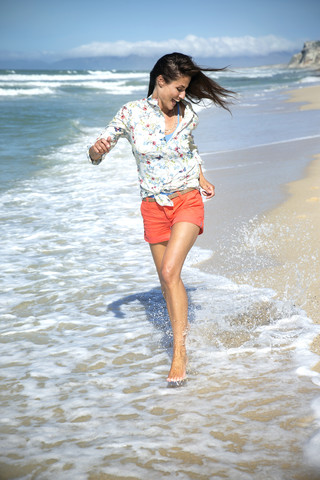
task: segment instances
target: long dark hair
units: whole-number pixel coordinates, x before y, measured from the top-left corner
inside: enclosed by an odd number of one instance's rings
[[[161,74],[167,84],[175,80],[182,76],[190,76],[191,80],[186,92],[187,99],[194,103],[199,103],[204,99],[208,99],[226,110],[230,111],[228,105],[235,94],[233,91],[225,89],[212,79],[205,75],[202,71],[213,72],[220,72],[226,70],[226,68],[219,69],[215,68],[201,67],[196,64],[190,56],[180,53],[176,52],[162,56],[156,63],[150,73],[150,77],[148,95],[149,96],[153,93],[156,83],[156,78]]]

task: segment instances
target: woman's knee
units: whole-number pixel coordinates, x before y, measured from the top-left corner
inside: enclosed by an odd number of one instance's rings
[[[160,274],[160,278],[161,282],[164,287],[169,288],[172,286],[176,285],[180,280],[180,273],[177,268],[176,269],[174,265],[168,263],[164,263],[161,267]]]

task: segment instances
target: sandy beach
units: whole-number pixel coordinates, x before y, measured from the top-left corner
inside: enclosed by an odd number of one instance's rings
[[[307,169],[305,178],[298,180],[287,185],[286,190],[289,195],[288,199],[277,208],[267,213],[261,224],[265,227],[261,231],[261,238],[264,242],[268,255],[274,258],[274,265],[255,271],[250,275],[257,284],[267,281],[268,285],[282,295],[286,294],[288,298],[294,298],[296,303],[303,308],[316,323],[320,323],[319,302],[320,282],[319,274],[320,270],[320,244],[319,240],[320,220],[320,155],[315,155]],[[269,235],[272,230],[272,237]]]
[[[307,110],[320,109],[320,93],[319,86],[310,86],[308,87],[304,87],[301,89],[294,90],[287,92],[290,94],[291,98],[288,99],[287,102],[298,102],[304,104],[300,106],[300,110]]]
[[[320,288],[320,242],[319,238],[320,224],[320,154],[312,156],[312,160],[305,172],[304,178],[291,183],[286,186],[287,200],[266,215],[264,223],[273,225],[273,241],[269,248],[269,253],[277,256],[277,265],[259,273],[265,279],[266,275],[270,280],[270,286],[283,294],[286,288],[289,294],[294,295],[299,283],[300,292],[297,296],[297,301],[307,312],[316,323],[320,323],[320,300],[319,296]],[[320,109],[320,86],[314,86],[288,92],[293,97],[288,101],[303,103],[299,110]]]
[[[241,191],[231,192],[219,199],[219,188],[215,200],[206,203],[207,218],[212,218],[207,224],[208,232],[198,243],[214,250],[214,254],[210,262],[203,265],[204,270],[220,273],[224,271],[238,282],[275,289],[279,297],[302,308],[315,323],[320,323],[320,243],[319,239],[320,223],[320,157],[319,138],[300,140],[250,149],[244,152],[229,152],[223,155],[226,161],[235,156],[242,158],[255,155],[266,162],[275,161],[274,168],[286,159],[293,162],[308,157],[309,163],[301,172],[300,179],[284,184],[281,199],[272,193],[272,181],[269,194],[275,196],[278,205],[265,210],[266,204],[264,199],[259,197],[259,188],[252,184],[252,190],[246,190],[245,198],[241,199]],[[287,92],[290,96],[288,102],[300,102],[299,110],[320,109],[320,86],[313,86]],[[320,337],[313,340],[312,350],[320,355]],[[210,167],[208,174],[212,181],[218,180],[218,185],[224,181],[217,174],[210,176]],[[232,229],[234,241],[226,245],[225,239]],[[239,242],[242,242],[241,255],[234,256],[232,251],[239,251]],[[219,234],[215,230],[215,222],[222,222]],[[241,212],[247,211],[247,217],[242,213],[240,220],[237,215],[238,207]],[[258,218],[252,221],[253,211],[258,213]],[[224,214],[225,210],[231,214],[227,220]],[[314,368],[320,372],[320,361]],[[229,258],[227,263],[224,258],[226,254]],[[242,226],[248,220],[247,227]],[[249,203],[244,209],[244,202]]]

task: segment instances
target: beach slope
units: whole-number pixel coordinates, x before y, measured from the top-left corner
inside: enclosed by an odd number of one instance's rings
[[[320,151],[318,155],[314,155],[311,162],[306,170],[304,178],[291,183],[286,186],[288,197],[281,205],[266,214],[262,224],[272,226],[272,228],[264,228],[267,238],[262,243],[266,249],[268,254],[274,257],[275,261],[273,266],[260,271],[255,271],[252,276],[258,284],[270,286],[282,295],[296,300],[297,304],[303,308],[314,322],[320,323],[320,241],[319,233],[320,229]],[[311,86],[288,92],[291,97],[289,101],[302,103],[299,109],[320,109],[320,86]],[[272,230],[272,237],[269,236]]]
[[[258,268],[250,273],[250,279],[255,285],[272,287],[282,298],[286,298],[305,310],[309,317],[316,323],[320,324],[320,179],[320,154],[313,156],[311,163],[307,167],[304,178],[290,183],[286,186],[288,197],[283,203],[265,215],[259,227],[263,248],[263,255],[268,255],[273,258],[272,265],[266,268]],[[289,101],[302,103],[300,110],[320,108],[320,86],[314,86],[288,92],[291,96]],[[320,354],[320,335],[313,340],[311,348],[314,353]],[[238,281],[244,280],[248,282],[248,275],[236,275]],[[320,372],[320,362],[313,368]]]

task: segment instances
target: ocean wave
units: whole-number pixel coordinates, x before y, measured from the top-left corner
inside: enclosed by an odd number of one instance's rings
[[[231,68],[221,72],[210,73],[210,77],[211,76],[218,78],[224,77],[228,78],[239,79],[239,80],[244,79],[257,79],[270,78],[288,73],[288,70],[282,68],[274,67],[275,68],[267,67],[259,67],[237,68],[239,67],[232,68]]]
[[[308,76],[306,77],[301,79],[300,82],[301,83],[319,83],[320,85],[320,76]]]
[[[76,87],[80,86],[84,88],[91,89],[104,90],[107,92],[117,94],[121,94],[125,95],[133,93],[137,91],[146,91],[146,85],[126,85],[125,81],[119,82],[111,82],[93,81],[90,82],[85,82],[77,84],[71,85]]]
[[[90,71],[89,69],[88,73],[93,76],[96,77],[107,79],[115,79],[113,80],[122,79],[145,79],[149,80],[149,73],[141,72],[116,72],[96,71]]]
[[[92,80],[137,80],[139,79],[146,80],[150,77],[145,73],[117,72],[118,73],[99,71],[89,71],[85,74],[81,74],[78,72],[66,72],[65,74],[51,73],[29,73],[25,74],[17,73],[12,73],[4,75],[0,74],[0,81],[9,83],[14,82],[33,82],[37,81],[44,82],[67,82],[86,81],[90,82]]]
[[[29,95],[44,94],[57,93],[58,89],[73,88],[79,88],[97,90],[102,90],[106,92],[121,95],[128,95],[138,91],[144,92],[146,89],[146,85],[127,85],[125,81],[109,82],[98,81],[82,82],[83,81],[75,82],[45,82],[35,81],[33,82],[30,81],[22,83],[14,82],[10,83],[10,88],[8,88],[8,84],[0,82],[0,95],[6,95],[10,96],[19,95]],[[23,84],[24,89],[20,88]]]
[[[56,93],[57,92],[53,89],[48,87],[43,87],[39,88],[28,88],[20,89],[4,88],[0,88],[0,96],[4,97],[7,96],[11,97],[18,96],[28,96],[47,95],[51,95]]]
[[[20,74],[0,75],[0,96],[4,96],[47,95],[53,94],[66,89],[72,88],[98,90],[117,95],[129,95],[140,91],[145,92],[147,84],[146,74],[101,72],[94,72],[90,74],[81,75],[72,73],[63,75],[59,74]]]

